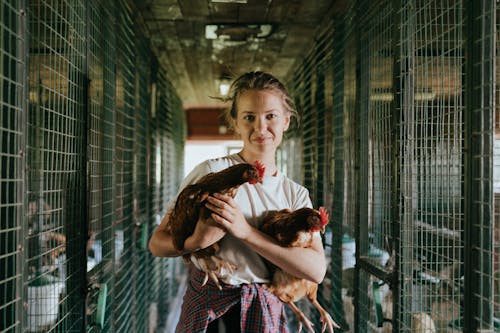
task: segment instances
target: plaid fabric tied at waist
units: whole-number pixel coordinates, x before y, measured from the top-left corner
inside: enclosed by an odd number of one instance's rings
[[[289,332],[286,323],[286,318],[284,304],[273,294],[258,284],[244,284],[237,286],[223,284],[223,289],[220,291],[210,279],[205,286],[201,286],[205,274],[197,269],[191,269],[187,288],[183,301],[181,315],[176,330],[177,333],[197,332],[205,332],[209,323],[224,315],[230,308],[241,301],[241,317],[240,322],[241,332],[259,332],[264,333]]]

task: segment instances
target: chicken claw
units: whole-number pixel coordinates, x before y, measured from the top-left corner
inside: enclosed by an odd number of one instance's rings
[[[207,283],[209,278],[213,281],[219,290],[222,290],[222,286],[219,282],[218,276],[220,276],[228,273],[232,274],[236,268],[236,266],[224,260],[223,260],[216,256],[212,256],[210,257],[200,258],[196,258],[201,270],[205,273],[205,277],[203,281],[202,286],[203,286]]]
[[[313,324],[304,314],[293,302],[290,302],[286,304],[288,304],[293,312],[296,314],[299,319],[298,324],[298,332],[300,333],[302,330],[303,323],[309,333],[314,333]]]
[[[334,333],[333,327],[334,328],[339,329],[340,327],[332,318],[328,312],[321,306],[317,300],[318,299],[310,299],[311,303],[315,306],[320,313],[320,321],[323,323],[321,332],[325,332],[327,326],[330,333]]]
[[[341,327],[332,319],[332,317],[327,313],[321,315],[320,320],[322,323],[322,328],[321,333],[325,332],[327,327],[328,327],[328,331],[331,333],[334,333],[333,327],[334,329],[334,327],[338,329]]]

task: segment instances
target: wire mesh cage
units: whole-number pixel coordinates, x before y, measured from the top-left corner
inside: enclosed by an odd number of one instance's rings
[[[377,321],[376,297],[374,283],[379,284],[383,276],[375,275],[376,270],[385,271],[390,256],[392,243],[391,238],[393,175],[393,130],[392,126],[393,94],[393,58],[392,43],[393,9],[391,2],[361,2],[357,24],[366,28],[358,32],[359,40],[358,56],[360,85],[358,90],[359,110],[356,116],[358,144],[357,164],[360,166],[358,174],[360,190],[359,197],[359,217],[356,235],[358,264],[362,269],[356,281],[358,291],[356,324],[358,328],[370,331],[382,331],[384,324]],[[385,292],[380,301],[391,294]],[[384,299],[386,306],[392,299]],[[387,284],[379,286],[388,289]]]
[[[156,105],[150,70],[154,64],[149,44],[139,32],[126,2],[80,1],[23,1],[0,1],[1,62],[0,89],[2,110],[0,114],[1,152],[1,227],[0,231],[2,271],[1,279],[1,332],[60,332],[103,331],[107,332],[144,331],[150,329],[149,317],[153,311],[150,295],[156,294],[155,302],[166,302],[167,294],[158,295],[166,278],[167,261],[151,260],[146,250],[146,243],[156,223],[156,216],[149,212],[150,207],[164,207],[178,184],[182,167],[184,131],[182,104],[161,69],[156,68],[163,78],[163,96],[168,96],[170,104]],[[163,166],[170,172],[161,174],[156,182],[155,163],[147,163],[153,151],[151,143],[154,137],[160,138],[159,149],[164,151]],[[162,113],[173,119],[157,134],[149,119],[153,104]],[[150,180],[165,195],[161,203],[150,196]],[[150,281],[150,272],[162,272],[157,281]]]
[[[104,3],[92,1],[88,3],[87,9],[88,15],[88,28],[87,63],[89,75],[88,102],[87,148],[88,160],[88,218],[86,254],[86,268],[90,285],[96,288],[90,288],[86,302],[89,332],[97,328],[96,309],[95,303],[91,300],[98,298],[101,284],[106,284],[110,291],[114,289],[112,274],[115,247],[113,242],[114,238],[113,224],[116,218],[115,185],[116,178],[115,171],[115,134],[116,126],[115,121],[116,95],[116,73],[114,68],[116,59],[116,38],[114,32],[116,24],[113,13],[116,9],[113,3]],[[110,331],[111,324],[108,316],[102,324],[104,330]],[[106,310],[110,313],[112,302],[108,302]]]
[[[38,2],[30,5],[29,12],[30,41],[28,130],[27,135],[27,194],[28,198],[26,248],[26,294],[27,310],[23,319],[26,331],[53,330],[69,331],[83,324],[81,312],[82,307],[81,286],[85,279],[85,268],[80,264],[83,257],[85,238],[82,232],[85,228],[85,168],[84,151],[85,143],[84,80],[85,64],[84,60],[85,8],[82,2],[58,4],[50,2]]]
[[[496,51],[496,26],[492,23],[497,11],[495,2],[480,1],[474,8],[472,2],[454,1],[360,1],[349,5],[332,29],[334,67],[333,82],[333,141],[329,180],[333,186],[333,219],[343,224],[343,262],[350,264],[351,270],[342,270],[345,330],[361,331],[426,332],[451,332],[476,329],[497,331],[498,286],[496,272],[497,224],[493,219],[492,172],[498,167],[493,152],[492,117],[497,115],[490,106],[496,104],[493,88]],[[294,76],[294,89],[298,104],[317,113],[306,120],[309,131],[303,135],[304,145],[312,142],[317,134],[317,124],[328,119],[328,115],[315,116],[321,112],[321,75],[317,75],[315,62],[307,58]],[[304,183],[310,188],[314,201],[322,196],[317,184],[323,180],[314,165],[321,163],[318,151],[304,147]],[[322,40],[318,38],[315,52],[320,53]]]
[[[500,330],[499,215],[500,125],[498,107],[498,3],[491,1],[380,0],[351,2],[340,17],[324,21],[313,48],[291,77],[291,90],[302,113],[302,130],[291,130],[277,155],[281,170],[308,187],[315,206],[323,205],[330,209],[330,226],[324,239],[329,271],[319,292],[319,300],[342,325],[343,332],[491,332]],[[146,241],[160,221],[181,180],[185,127],[181,102],[163,69],[156,62],[127,1],[21,1],[1,0],[0,4],[0,97],[0,159],[0,248],[1,332],[140,332],[162,328],[180,284],[181,266],[175,260],[154,258],[146,252]],[[300,306],[319,328],[317,313],[306,300]]]
[[[0,52],[0,163],[0,265],[0,321],[0,331],[18,331],[20,327],[19,315],[22,309],[23,302],[22,293],[22,275],[23,271],[22,248],[23,222],[24,208],[24,190],[25,182],[24,178],[25,126],[25,110],[26,91],[24,87],[26,83],[26,46],[25,33],[26,29],[25,18],[21,16],[22,8],[18,1],[11,1],[1,4],[0,15],[0,34],[2,41]]]
[[[333,35],[335,31],[331,20],[325,20],[325,25],[318,37],[315,47],[293,73],[290,79],[291,92],[295,97],[296,105],[301,117],[298,132],[296,127],[286,138],[280,151],[278,160],[293,160],[283,165],[289,176],[296,179],[307,187],[314,207],[322,206],[331,212],[333,201],[332,195],[333,189],[331,181],[333,173],[330,167],[333,150],[332,141],[334,135],[330,126],[333,116],[333,101],[332,97],[334,81],[333,58]],[[331,261],[330,258],[339,257],[341,250],[340,242],[342,225],[330,223],[324,235],[325,252],[327,256],[328,274],[323,283],[318,287],[317,296],[319,303],[333,315],[334,319],[339,321],[343,314],[338,310],[341,305],[340,279],[341,265],[338,261]],[[320,327],[320,312],[306,300],[302,300],[297,303],[307,317],[316,325]],[[297,327],[298,321],[295,315],[290,313],[290,325],[293,329]],[[299,166],[299,172],[294,172],[295,164]]]
[[[425,325],[413,319],[418,315],[430,326],[434,326],[438,330],[445,330],[461,319],[463,247],[464,216],[462,207],[463,193],[463,106],[462,95],[463,39],[462,35],[464,20],[463,6],[459,1],[442,4],[430,1],[419,1],[406,3],[401,9],[401,42],[399,58],[401,70],[400,83],[402,92],[399,96],[401,125],[400,133],[401,197],[400,208],[401,220],[399,245],[401,291],[399,325],[401,331],[410,331],[418,325]],[[438,28],[432,30],[428,28],[432,23]]]

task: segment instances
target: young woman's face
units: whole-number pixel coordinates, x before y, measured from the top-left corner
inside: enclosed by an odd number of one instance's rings
[[[288,128],[290,121],[290,114],[284,107],[281,97],[275,92],[268,90],[249,90],[242,93],[237,101],[237,117],[235,120],[235,130],[241,137],[244,143],[244,148],[252,151],[255,153],[275,152],[282,140],[283,132]]]

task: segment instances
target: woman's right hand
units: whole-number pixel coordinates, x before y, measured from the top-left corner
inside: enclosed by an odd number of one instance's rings
[[[185,252],[191,252],[203,249],[215,243],[224,237],[228,233],[220,225],[214,222],[211,218],[205,219],[201,216],[206,215],[200,212],[200,217],[197,222],[193,234],[185,240],[184,247]],[[205,208],[202,208],[202,212]]]

